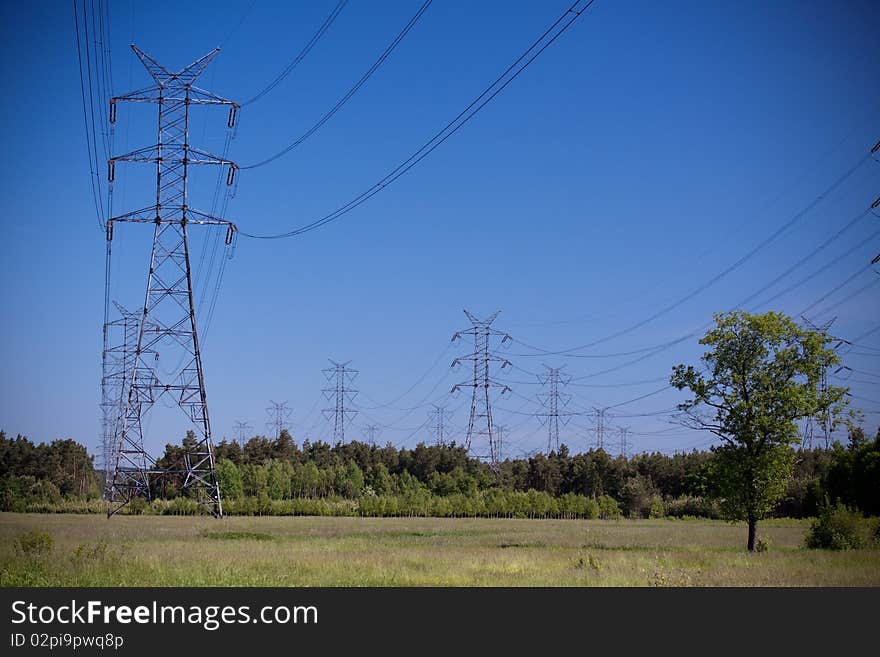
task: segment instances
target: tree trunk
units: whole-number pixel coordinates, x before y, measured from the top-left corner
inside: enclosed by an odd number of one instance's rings
[[[756,552],[756,533],[757,519],[753,517],[748,517],[748,545],[747,547],[749,552]]]

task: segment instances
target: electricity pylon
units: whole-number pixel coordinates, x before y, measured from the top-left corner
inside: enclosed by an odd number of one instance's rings
[[[628,450],[629,446],[628,439],[628,435],[630,431],[630,427],[618,427],[618,431],[620,435],[620,453],[625,459],[628,455]]]
[[[821,429],[824,438],[825,450],[830,447],[833,426],[830,409],[823,409],[815,416],[808,417],[805,429],[804,446],[808,449],[812,449],[813,429],[813,422],[817,421]],[[811,330],[824,336],[828,336],[828,332],[830,328],[836,320],[836,316],[821,325],[817,325],[806,317],[802,316],[803,321]],[[827,369],[823,367],[819,385],[819,391],[822,399],[826,398],[827,388]],[[842,345],[842,341],[840,341],[832,348],[835,350]]]
[[[322,409],[322,413],[326,419],[333,419],[334,425],[334,442],[340,444],[344,443],[345,437],[345,423],[352,421],[357,414],[357,410],[345,408],[346,401],[352,403],[358,391],[348,387],[347,384],[352,382],[359,372],[347,366],[351,361],[340,363],[330,360],[334,367],[322,370],[328,381],[334,381],[334,387],[322,389],[322,392],[329,401],[335,401],[334,408]]]
[[[549,392],[536,395],[546,411],[536,414],[542,424],[546,423],[548,427],[548,452],[559,449],[559,424],[561,415],[563,425],[567,425],[572,414],[564,412],[560,413],[560,400],[564,408],[571,399],[571,395],[559,391],[560,384],[567,385],[571,380],[571,375],[561,375],[562,367],[554,368],[544,365],[547,370],[546,374],[538,375],[538,379],[541,384],[549,386]]]
[[[594,408],[595,413],[596,425],[595,433],[596,437],[596,449],[605,449],[605,442],[604,440],[606,424],[605,422],[608,409],[606,408]]]
[[[265,409],[270,418],[266,425],[272,432],[276,440],[280,437],[282,431],[289,428],[289,424],[287,421],[292,412],[286,401],[279,403],[270,400],[270,406]]]
[[[429,413],[430,428],[434,438],[436,445],[441,446],[446,444],[446,440],[448,433],[446,426],[447,421],[451,418],[451,412],[447,410],[445,406],[432,405],[433,409]]]
[[[246,420],[242,421],[236,420],[234,424],[234,430],[238,440],[239,445],[244,446],[246,437],[254,429]]]
[[[480,320],[468,311],[463,311],[472,324],[470,328],[456,332],[452,338],[453,342],[465,335],[471,336],[473,341],[473,353],[467,356],[458,357],[453,360],[452,367],[458,366],[463,361],[471,361],[473,365],[473,380],[454,385],[451,392],[455,393],[462,388],[472,388],[472,400],[465,446],[469,452],[476,438],[484,440],[488,449],[488,457],[491,468],[497,473],[499,459],[498,446],[493,434],[494,428],[491,407],[491,388],[499,388],[502,395],[511,390],[508,386],[493,379],[490,371],[492,364],[500,363],[500,370],[512,364],[506,359],[498,356],[490,349],[490,343],[493,338],[499,338],[502,345],[512,340],[511,336],[491,327],[500,312],[496,312],[484,320]]]
[[[103,487],[103,497],[109,500],[111,488],[115,439],[119,432],[125,399],[126,382],[132,371],[132,366],[140,325],[140,317],[114,301],[119,316],[113,320],[105,320],[103,329],[102,374],[102,398],[101,405],[102,415],[101,466],[104,478]],[[145,473],[140,473],[137,478],[146,477]]]
[[[149,496],[149,477],[173,474],[182,477],[182,492],[193,495],[217,517],[223,516],[219,485],[216,474],[209,414],[193,297],[188,230],[191,225],[225,225],[227,245],[231,243],[237,230],[234,224],[188,206],[187,182],[190,165],[218,165],[228,167],[226,182],[232,185],[237,167],[233,162],[190,146],[189,135],[190,108],[196,105],[229,106],[228,128],[233,128],[239,105],[194,86],[195,81],[219,52],[219,47],[176,73],[168,70],[133,44],[132,49],[156,84],[110,100],[110,121],[115,124],[118,102],[154,103],[158,105],[158,143],[108,160],[108,178],[112,185],[117,162],[146,163],[156,168],[156,195],[154,204],[107,220],[108,262],[115,223],[152,224],[154,229],[146,292],[130,381],[126,381],[125,403],[116,449],[116,459],[110,490],[109,518],[138,495]],[[141,419],[161,398],[170,397],[191,421],[196,439],[185,448],[181,465],[172,469],[160,469],[144,449]],[[177,363],[159,379],[159,359],[164,363]]]
[[[369,424],[363,427],[364,432],[369,444],[372,446],[376,446],[376,437],[380,431],[380,427],[373,424]]]

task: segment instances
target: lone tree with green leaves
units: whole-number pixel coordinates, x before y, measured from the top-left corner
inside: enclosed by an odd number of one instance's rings
[[[835,418],[841,417],[846,405],[844,388],[820,385],[824,370],[839,362],[839,356],[828,346],[832,339],[826,333],[803,328],[786,315],[773,312],[755,315],[737,311],[715,315],[715,326],[699,341],[710,349],[702,355],[702,368],[680,364],[674,367],[670,382],[677,389],[691,391],[693,398],[679,405],[684,426],[712,432],[723,440],[722,445],[714,447],[710,481],[726,516],[731,520],[745,520],[748,524],[748,551],[755,551],[757,523],[770,511],[783,495],[793,470],[794,454],[792,446],[801,443],[797,420],[824,413]]]

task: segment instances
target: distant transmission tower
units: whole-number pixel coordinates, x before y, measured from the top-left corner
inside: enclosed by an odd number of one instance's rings
[[[490,327],[500,312],[493,314],[484,320],[480,320],[468,311],[463,311],[472,324],[470,328],[456,332],[451,340],[455,341],[465,335],[473,336],[473,351],[471,355],[455,358],[452,364],[454,368],[463,361],[471,361],[473,365],[473,381],[456,384],[452,389],[453,394],[462,388],[472,388],[472,400],[465,446],[470,451],[475,438],[485,442],[488,449],[488,457],[491,468],[497,473],[499,460],[498,447],[493,433],[494,427],[491,408],[491,388],[501,389],[501,395],[511,390],[508,386],[493,379],[490,370],[493,363],[500,363],[501,369],[511,364],[508,360],[498,356],[490,349],[491,339],[500,337],[502,345],[512,339],[509,335]]]
[[[618,430],[620,437],[620,453],[625,459],[628,455],[628,441],[627,437],[631,427],[619,427]]]
[[[286,401],[279,403],[270,400],[270,406],[265,409],[270,419],[265,425],[272,433],[277,441],[280,436],[282,431],[289,428],[288,420],[292,412]]]
[[[253,428],[247,421],[242,421],[236,420],[234,424],[234,430],[240,445],[244,445],[246,437],[252,432]]]
[[[376,441],[376,437],[380,430],[379,426],[370,424],[363,427],[363,430],[367,438],[370,445],[375,447]]]
[[[561,374],[562,368],[554,368],[544,365],[548,372],[538,376],[540,383],[549,387],[549,392],[536,395],[546,411],[536,414],[542,424],[548,424],[548,452],[559,449],[559,423],[561,414],[564,426],[570,421],[570,415],[564,412],[560,413],[559,407],[561,399],[563,408],[567,405],[571,398],[570,394],[560,393],[559,388],[560,384],[567,385],[571,380],[570,376]]]
[[[113,304],[119,313],[119,317],[113,320],[105,321],[103,331],[104,348],[102,354],[102,421],[101,468],[104,477],[103,488],[103,497],[109,501],[112,489],[112,471],[114,463],[114,447],[121,428],[125,402],[125,392],[133,370],[134,357],[140,326],[140,317],[138,313],[130,312],[114,300]],[[146,482],[146,464],[138,462],[143,466],[143,471],[136,476]]]
[[[503,462],[504,436],[506,429],[506,425],[496,425],[495,426],[495,440],[497,448],[496,453],[498,463]]]
[[[446,424],[451,417],[451,412],[447,411],[445,406],[432,405],[433,409],[429,413],[430,428],[436,445],[441,446],[446,444],[447,433]]]
[[[831,419],[830,408],[820,412],[818,417],[809,417],[805,428],[804,445],[807,449],[812,449],[812,442],[814,431],[814,422],[817,422],[824,437],[825,450],[829,448],[831,443],[832,424]],[[806,317],[802,316],[803,320],[808,327],[815,332],[827,335],[830,328],[836,320],[836,316],[821,325],[817,325]],[[827,392],[827,371],[823,367],[820,381],[819,382],[820,393],[823,399]],[[842,342],[838,342],[834,347],[834,350],[838,348]]]
[[[236,229],[233,223],[201,212],[188,205],[187,182],[190,165],[218,165],[228,167],[227,184],[232,185],[237,166],[232,162],[192,147],[189,138],[189,112],[194,105],[224,105],[230,107],[227,126],[232,129],[239,105],[194,86],[194,82],[220,51],[214,50],[178,72],[171,72],[135,46],[131,47],[156,84],[110,100],[110,123],[115,123],[118,102],[156,103],[158,107],[158,143],[108,160],[108,178],[112,186],[117,162],[147,163],[156,170],[156,195],[154,204],[107,220],[107,263],[109,267],[114,225],[120,222],[153,225],[153,239],[144,306],[139,310],[140,324],[131,378],[126,381],[125,401],[119,434],[116,439],[114,468],[109,494],[108,518],[138,496],[149,496],[149,475],[181,475],[183,493],[193,495],[216,516],[222,516],[219,482],[216,475],[211,430],[194,303],[188,232],[191,225],[226,225],[226,245],[232,242]],[[144,449],[141,419],[163,397],[171,399],[191,422],[198,441],[187,447],[179,467],[160,471]],[[178,363],[160,380],[157,374],[160,355],[163,363]]]
[[[353,419],[357,414],[356,410],[347,409],[345,405],[346,401],[352,403],[358,391],[346,386],[357,377],[358,371],[347,366],[351,361],[340,363],[330,360],[334,367],[322,370],[329,382],[334,382],[335,386],[331,388],[325,388],[322,392],[329,401],[335,401],[335,407],[322,409],[322,413],[326,419],[333,419],[334,425],[334,442],[340,444],[345,442],[345,424]]]
[[[594,408],[596,420],[596,427],[595,431],[596,441],[596,449],[604,449],[605,447],[604,434],[605,436],[607,408]]]

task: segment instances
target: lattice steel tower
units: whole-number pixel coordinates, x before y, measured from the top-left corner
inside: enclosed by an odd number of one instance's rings
[[[432,405],[433,409],[429,413],[430,428],[434,438],[436,445],[441,446],[446,444],[446,438],[448,434],[447,427],[447,421],[451,419],[451,412],[447,410],[445,406]]]
[[[596,424],[595,432],[596,440],[596,448],[605,450],[605,443],[604,438],[606,426],[606,418],[610,415],[608,412],[608,408],[594,408]]]
[[[328,381],[335,381],[334,388],[326,388],[321,391],[329,401],[335,401],[335,407],[322,409],[322,413],[327,420],[333,418],[334,424],[334,443],[344,443],[346,421],[350,422],[357,415],[357,411],[345,408],[345,401],[352,402],[358,391],[346,386],[357,377],[358,371],[347,366],[351,361],[340,363],[330,360],[334,367],[322,370]]]
[[[571,399],[571,395],[559,391],[560,384],[566,385],[571,381],[571,376],[561,374],[562,368],[554,368],[544,365],[547,370],[546,374],[538,375],[538,379],[541,384],[549,386],[549,392],[536,395],[546,411],[536,414],[542,424],[546,423],[548,427],[548,452],[559,449],[559,424],[561,415],[563,426],[570,421],[571,414],[564,412],[560,412],[560,400],[564,408]]]
[[[124,394],[127,389],[126,382],[131,375],[140,327],[140,314],[129,311],[114,300],[119,316],[113,320],[105,319],[103,330],[102,373],[102,399],[101,404],[102,416],[101,467],[104,475],[103,490],[103,497],[109,500],[110,495],[115,453],[114,449],[115,439],[121,429],[120,424],[126,399]],[[138,477],[147,477],[143,472]]]
[[[219,47],[178,72],[172,73],[134,45],[132,49],[156,84],[110,100],[110,122],[115,123],[118,102],[154,103],[158,105],[158,143],[108,160],[108,179],[113,184],[116,162],[146,163],[156,167],[156,203],[110,219],[107,224],[108,261],[115,223],[153,224],[154,230],[147,286],[130,380],[126,382],[125,404],[116,441],[116,458],[110,489],[109,517],[138,495],[149,496],[151,477],[173,474],[182,478],[182,491],[194,496],[216,516],[222,516],[222,505],[215,467],[211,429],[193,297],[188,227],[192,225],[226,225],[226,244],[231,243],[237,229],[233,223],[189,207],[187,195],[188,168],[193,165],[219,165],[228,167],[227,184],[232,185],[237,167],[233,162],[192,147],[189,141],[190,108],[195,105],[229,106],[228,128],[233,128],[239,105],[193,85],[195,81],[219,52]],[[141,419],[162,397],[170,397],[190,420],[197,440],[184,451],[183,462],[173,469],[160,469],[144,449]],[[169,371],[159,365],[168,363]]]
[[[465,446],[470,451],[475,437],[485,442],[488,449],[488,459],[493,470],[498,471],[499,450],[493,433],[494,429],[491,407],[491,388],[499,388],[503,394],[511,390],[508,386],[493,379],[490,372],[493,363],[500,363],[500,370],[511,364],[507,359],[497,356],[490,348],[490,343],[493,338],[499,338],[502,345],[511,340],[511,336],[490,326],[501,312],[496,312],[484,320],[480,320],[468,311],[464,310],[465,314],[472,323],[472,327],[456,332],[452,338],[453,342],[465,335],[473,336],[473,354],[453,359],[452,367],[458,366],[463,361],[471,361],[473,365],[473,378],[471,382],[464,382],[454,385],[451,392],[456,392],[462,388],[472,388],[472,400]]]
[[[244,446],[247,438],[253,428],[246,420],[244,421],[236,420],[234,424],[234,431],[238,441],[239,445]]]
[[[814,422],[819,424],[824,439],[825,449],[829,449],[831,442],[831,434],[833,430],[833,425],[830,409],[824,409],[815,415],[808,417],[804,430],[804,447],[811,450],[813,446]],[[836,316],[821,325],[818,325],[802,315],[803,322],[813,331],[827,337],[830,328],[836,320]],[[823,368],[819,383],[819,392],[824,400],[827,389],[827,369]],[[840,341],[832,348],[836,350],[843,343]]]
[[[266,427],[270,429],[275,439],[279,439],[282,431],[290,428],[288,421],[293,409],[288,408],[288,404],[286,401],[280,403],[270,400],[270,406],[265,409],[271,419],[266,423]]]
[[[368,442],[371,446],[376,446],[376,436],[380,433],[381,429],[378,425],[368,424],[363,427],[363,430]]]

